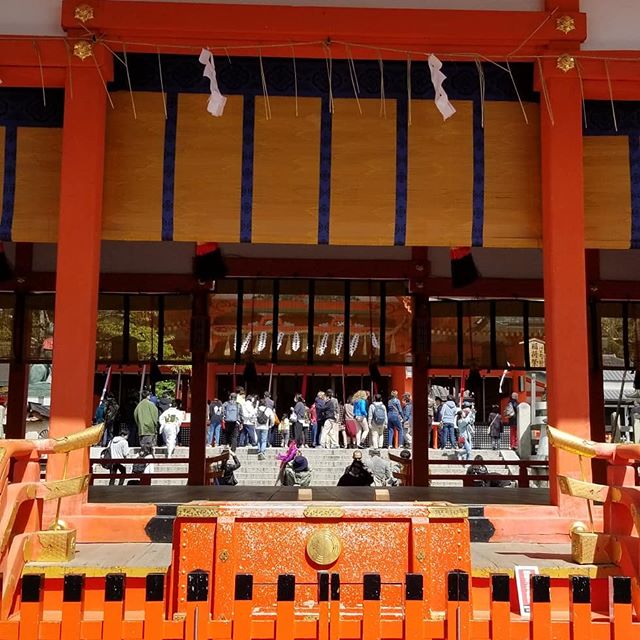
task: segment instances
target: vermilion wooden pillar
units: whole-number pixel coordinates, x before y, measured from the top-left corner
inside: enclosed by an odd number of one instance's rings
[[[191,412],[188,485],[204,485],[206,480],[206,451],[205,446],[207,411],[208,371],[207,357],[209,349],[210,329],[208,310],[208,289],[202,288],[193,293],[193,311],[191,329],[192,368],[191,385]]]
[[[411,252],[413,260],[411,286],[413,294],[412,342],[413,350],[412,381],[413,420],[412,437],[412,485],[417,486],[428,486],[429,438],[428,409],[428,363],[429,335],[430,329],[428,295],[426,288],[426,282],[429,272],[428,249],[423,247],[414,247]]]
[[[583,175],[582,104],[578,75],[574,73],[565,74],[555,69],[555,64],[544,67],[553,120],[541,99],[541,140],[544,285],[548,423],[583,438],[590,438],[589,370],[585,262]],[[577,456],[551,449],[550,456],[550,490],[553,503],[559,505],[564,515],[583,514],[584,501],[566,497],[560,494],[556,478],[558,474],[582,477]],[[590,465],[586,463],[583,470],[590,477]]]
[[[427,394],[428,390],[428,358],[427,354],[429,325],[428,312],[428,297],[422,292],[415,292],[413,298],[413,322],[412,326],[413,334],[412,397],[413,407],[412,450],[412,486],[427,486],[428,482],[429,435]]]
[[[601,366],[602,340],[600,325],[596,305],[599,295],[596,284],[600,278],[600,251],[596,249],[588,249],[586,255],[587,295],[589,299],[588,314],[589,340],[589,363],[590,367],[589,376],[590,410],[590,438],[596,441],[603,442],[605,438],[606,426],[605,421],[603,371]],[[607,484],[607,461],[594,458],[590,461],[594,483]]]
[[[72,75],[73,97],[67,80],[65,96],[56,282],[54,343],[52,378],[50,435],[58,437],[86,428],[92,422],[98,294],[100,258],[106,112],[106,94],[93,60],[85,60],[82,65],[74,66]],[[72,476],[88,472],[88,456],[83,450],[71,453],[67,475]],[[62,474],[63,456],[50,456],[47,468],[47,479],[59,479]],[[72,500],[68,498],[63,505],[70,511]]]
[[[29,366],[24,357],[25,345],[25,292],[26,288],[25,281],[32,271],[33,255],[33,243],[16,243],[15,264],[14,268],[17,281],[13,322],[13,354],[9,372],[9,384],[7,404],[7,420],[5,430],[5,438],[18,439],[25,437],[26,427]]]

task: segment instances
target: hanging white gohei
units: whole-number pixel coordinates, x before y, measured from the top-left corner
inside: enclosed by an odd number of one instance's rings
[[[210,95],[207,106],[207,111],[212,115],[216,117],[222,117],[227,98],[221,94],[218,84],[217,79],[213,54],[207,49],[202,49],[199,58],[199,62],[204,65],[203,76],[208,78],[210,83]]]
[[[377,337],[375,333],[373,331],[371,334],[371,345],[373,349],[379,349],[379,342]]]
[[[435,91],[435,104],[445,120],[452,116],[456,111],[448,98],[448,96],[443,87],[443,83],[446,78],[445,74],[441,72],[442,63],[434,54],[430,54],[428,58],[428,63],[430,71],[432,83]]]
[[[318,345],[317,351],[317,355],[322,356],[324,355],[327,349],[328,345],[329,338],[329,334],[325,332],[319,342]]]
[[[291,343],[291,348],[293,352],[295,352],[299,351],[301,345],[300,336],[298,332],[294,332]]]
[[[358,347],[359,341],[359,334],[355,334],[351,337],[349,347],[349,351],[350,357],[354,355]]]
[[[265,349],[267,341],[267,333],[266,331],[262,331],[259,335],[256,347],[256,351],[259,353],[263,351]]]
[[[242,354],[246,353],[248,349],[252,339],[252,333],[250,330],[241,344],[241,348],[240,350]]]
[[[285,336],[284,332],[278,332],[277,341],[277,348],[278,350],[281,348],[284,341]]]
[[[336,335],[336,338],[333,347],[333,351],[334,355],[338,356],[341,352],[343,347],[344,337],[344,336],[343,332],[341,332]]]

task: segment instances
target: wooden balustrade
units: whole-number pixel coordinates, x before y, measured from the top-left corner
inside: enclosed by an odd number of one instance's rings
[[[113,458],[105,459],[99,458],[89,458],[92,470],[90,484],[94,484],[96,480],[128,480],[132,479],[140,480],[142,484],[146,484],[155,479],[186,479],[188,475],[188,468],[182,471],[168,472],[150,472],[136,473],[128,470],[124,473],[118,473],[103,467],[103,465],[131,465],[143,463],[147,463],[151,466],[166,465],[189,465],[190,458],[166,458],[162,457],[144,458]],[[222,476],[219,466],[229,458],[229,452],[224,452],[218,455],[206,458],[208,484],[214,484],[216,479]]]
[[[429,480],[462,480],[464,486],[473,486],[473,480],[517,481],[519,488],[530,488],[532,481],[549,481],[548,461],[522,459],[520,460],[483,460],[477,464],[489,467],[518,467],[518,474],[493,472],[486,474],[475,474],[471,475],[466,473],[454,474],[435,474],[429,473]],[[430,460],[428,465],[449,465],[470,466],[474,464],[473,460],[448,459],[446,460]],[[530,475],[528,470],[533,468],[547,469],[547,473],[542,474]]]

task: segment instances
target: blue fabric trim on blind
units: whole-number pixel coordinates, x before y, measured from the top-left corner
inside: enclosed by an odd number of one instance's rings
[[[177,93],[169,93],[166,97],[167,118],[165,124],[163,175],[162,223],[162,240],[170,241],[173,240],[174,227],[174,191],[175,169],[176,143],[178,97]]]
[[[473,107],[473,204],[472,227],[472,246],[483,246],[484,209],[484,130],[482,126],[482,106],[479,100],[474,100]]]
[[[329,244],[330,228],[331,173],[332,129],[332,116],[328,97],[323,97],[321,104],[320,152],[319,200],[318,205],[318,244]]]
[[[12,235],[12,228],[14,212],[16,172],[17,150],[17,126],[7,126],[5,130],[4,169],[4,175],[2,201],[2,214],[0,222],[0,241],[11,241]]]
[[[630,248],[635,249],[640,248],[640,137],[636,136],[629,136],[629,153],[630,175],[631,218],[630,241]]]
[[[253,193],[254,147],[255,119],[255,97],[251,95],[244,95],[242,141],[242,173],[241,196],[240,233],[240,242],[250,243],[252,238],[252,215]]]
[[[408,102],[407,98],[401,98],[397,100],[396,145],[396,211],[394,237],[394,245],[405,245],[406,239],[407,211],[408,161]]]

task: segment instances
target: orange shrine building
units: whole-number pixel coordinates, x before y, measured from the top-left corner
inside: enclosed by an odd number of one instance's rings
[[[256,394],[271,389],[280,412],[287,412],[296,392],[311,403],[318,390],[333,387],[341,399],[362,388],[412,393],[414,408],[411,484],[415,490],[430,484],[428,390],[434,383],[461,393],[474,373],[479,411],[485,421],[493,402],[504,404],[512,391],[527,400],[533,374],[543,381],[548,423],[581,439],[605,441],[603,370],[633,371],[640,346],[640,53],[628,30],[640,11],[591,0],[505,0],[457,2],[220,3],[113,0],[52,0],[37,7],[10,0],[7,15],[0,15],[0,237],[13,271],[0,285],[0,362],[8,365],[6,438],[24,439],[30,388],[41,381],[50,411],[49,438],[62,438],[90,426],[107,372],[111,390],[122,400],[157,363],[164,377],[182,381],[177,391],[190,412],[189,486],[207,485],[207,402],[244,383]],[[558,475],[605,481],[605,468],[552,448],[549,461],[549,489],[540,505],[486,506],[500,540],[564,539],[573,520],[587,518],[583,503],[559,489]],[[150,505],[129,505],[125,488],[117,504],[92,505],[85,491],[62,502],[62,516],[78,530],[78,542],[143,542]],[[219,242],[229,270],[226,278],[203,282],[192,275],[197,244]],[[463,288],[452,287],[450,248],[469,247],[481,277]],[[89,472],[87,451],[72,451],[66,462],[50,454],[45,479],[52,482]],[[217,84],[214,90],[198,57],[204,49],[213,54]],[[429,66],[431,53],[442,63],[443,83]],[[207,105],[226,97],[221,115],[212,116]],[[247,363],[256,364],[257,380],[243,380]],[[43,379],[29,378],[34,365],[47,365]],[[441,107],[447,102],[455,111],[444,119]]]
[[[495,382],[509,362],[515,390],[525,391],[518,378],[533,370],[546,369],[549,422],[594,437],[605,433],[601,381],[604,317],[618,335],[612,350],[632,369],[636,348],[634,271],[636,238],[633,61],[607,58],[606,52],[577,55],[588,34],[586,16],[576,4],[551,17],[527,40],[548,12],[496,10],[452,13],[445,10],[318,8],[284,7],[276,28],[271,6],[130,4],[115,1],[99,4],[83,22],[74,3],[61,3],[61,36],[3,38],[3,241],[16,270],[3,298],[3,357],[9,364],[7,434],[20,436],[24,429],[25,383],[30,363],[51,363],[51,434],[60,434],[86,421],[95,408],[94,372],[111,369],[115,386],[118,371],[140,372],[153,356],[165,372],[192,364],[189,392],[193,432],[203,429],[204,402],[240,383],[246,361],[255,361],[263,388],[275,376],[290,396],[305,387],[308,402],[325,382],[349,393],[369,383],[369,364],[377,363],[387,387],[413,392],[417,425],[425,422],[428,380],[450,378],[458,391],[472,368]],[[227,279],[201,285],[190,275],[195,242],[220,242],[230,271]],[[448,248],[469,245],[482,278],[460,291],[451,287]],[[209,88],[196,54],[208,43],[214,55],[220,89],[227,99],[223,117],[212,117],[205,108]],[[444,60],[445,90],[456,112],[446,121],[436,107],[426,57],[432,48]],[[210,336],[198,335],[206,350],[200,363],[192,359],[193,319],[207,319]],[[409,18],[416,21],[410,34],[400,27]],[[166,34],[168,15],[178,31]],[[476,19],[486,20],[487,29],[476,30]],[[427,455],[416,441],[414,456]],[[415,429],[424,444],[428,430]],[[427,478],[416,468],[416,483]]]

